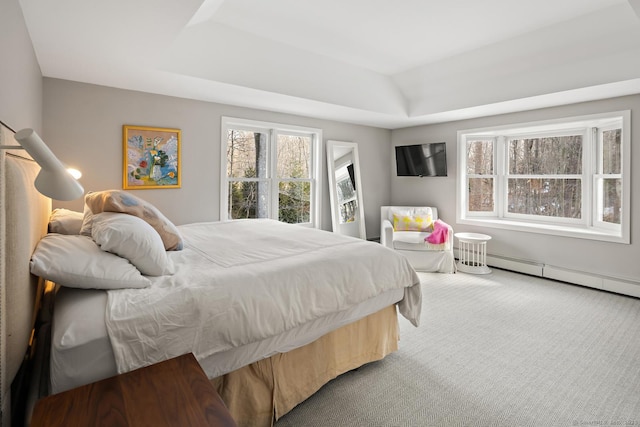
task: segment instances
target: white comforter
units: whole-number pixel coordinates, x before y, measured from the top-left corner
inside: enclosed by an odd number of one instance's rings
[[[404,257],[378,244],[323,231],[285,224],[271,220],[242,220],[238,221],[192,224],[179,227],[185,242],[185,250],[169,253],[176,266],[175,275],[150,278],[153,284],[148,288],[109,291],[106,315],[106,324],[119,372],[125,372],[191,351],[200,359],[225,350],[271,337],[320,317],[349,308],[390,289],[405,288],[405,297],[398,305],[401,313],[414,324],[418,325],[421,306],[421,294],[418,276]]]

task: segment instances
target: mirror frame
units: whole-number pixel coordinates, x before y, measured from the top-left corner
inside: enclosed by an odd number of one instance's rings
[[[335,166],[334,149],[337,148],[351,149],[353,153],[354,175],[356,191],[356,198],[358,206],[358,211],[357,216],[359,223],[358,230],[359,238],[366,240],[366,235],[364,209],[359,159],[357,143],[331,140],[327,140],[327,170],[329,185],[329,190],[331,211],[332,225],[333,232],[340,233],[339,211],[337,203],[338,201],[335,174]]]

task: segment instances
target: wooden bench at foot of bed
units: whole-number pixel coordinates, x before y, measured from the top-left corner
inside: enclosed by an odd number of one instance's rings
[[[392,305],[358,321],[342,327],[302,347],[264,359],[220,377],[211,380],[239,427],[257,427],[272,426],[274,422],[317,391],[325,384],[339,375],[371,362],[379,360],[398,349],[399,332],[396,306]]]

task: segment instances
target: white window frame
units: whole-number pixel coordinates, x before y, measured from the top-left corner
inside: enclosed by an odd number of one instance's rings
[[[227,174],[227,135],[229,129],[245,130],[262,133],[268,135],[267,152],[269,163],[267,167],[267,178],[243,178],[244,181],[264,181],[269,183],[269,218],[279,220],[279,181],[307,181],[311,183],[310,194],[310,221],[306,223],[299,223],[295,225],[319,228],[321,223],[321,186],[322,182],[321,175],[321,160],[322,130],[315,128],[229,117],[222,116],[221,121],[221,141],[220,145],[221,153],[220,181],[221,185],[220,194],[220,221],[230,220],[228,213],[228,204],[229,186],[230,180]],[[279,178],[276,171],[277,159],[277,138],[278,134],[308,136],[312,139],[310,170],[310,179],[295,179]]]
[[[631,148],[630,129],[630,110],[560,119],[458,131],[458,174],[456,218],[458,223],[486,227],[589,239],[630,244],[630,152]],[[577,132],[583,133],[582,188],[582,218],[578,219],[549,217],[509,213],[506,204],[508,200],[508,185],[507,154],[508,140],[513,137],[524,138],[535,136]],[[493,185],[494,212],[470,212],[468,204],[467,142],[475,139],[494,140],[494,156]],[[604,177],[614,177],[622,179],[622,207],[620,224],[611,224],[599,220],[602,207],[598,181]],[[614,128],[621,128],[622,157],[621,161],[622,173],[618,175],[602,175],[600,167],[601,140],[599,136],[602,130],[609,130]]]
[[[497,162],[498,138],[493,136],[475,135],[468,135],[463,145],[459,144],[458,148],[460,156],[464,157],[464,164],[459,167],[464,167],[464,182],[460,182],[460,185],[466,190],[469,178],[476,178],[491,177],[493,180],[493,195],[492,195],[494,202],[492,211],[486,211],[470,212],[468,209],[468,203],[466,203],[466,193],[465,196],[465,202],[464,206],[465,210],[465,217],[487,217],[489,218],[496,217],[498,214],[500,204],[497,197],[498,187],[497,171],[499,167]],[[467,140],[480,141],[491,141],[493,148],[493,169],[491,174],[467,174],[466,171],[467,149]]]
[[[498,154],[498,161],[504,162],[503,171],[505,172],[497,178],[502,181],[500,202],[505,203],[508,199],[508,183],[509,179],[537,179],[552,176],[558,179],[579,179],[581,182],[581,198],[584,206],[589,193],[586,181],[588,176],[588,171],[585,170],[584,165],[589,163],[589,155],[588,150],[584,147],[590,147],[591,142],[589,138],[587,130],[583,128],[575,128],[549,132],[550,131],[519,133],[512,133],[505,135],[504,140],[500,142],[501,149],[505,150],[504,155]],[[547,175],[543,174],[519,175],[511,175],[508,170],[507,157],[506,151],[511,140],[518,139],[528,139],[546,137],[552,136],[557,137],[568,136],[571,135],[581,135],[583,139],[582,162],[583,166],[581,174],[569,175]],[[568,218],[550,217],[539,215],[533,215],[509,212],[505,206],[502,212],[504,218],[528,221],[537,221],[545,223],[549,223],[570,224],[580,226],[585,226],[589,223],[590,213],[590,209],[586,212],[582,211],[582,219]]]
[[[603,210],[602,202],[603,202],[601,181],[606,178],[622,178],[623,182],[623,192],[625,187],[624,173],[620,174],[604,174],[602,170],[603,164],[601,144],[603,143],[602,133],[611,130],[618,128],[611,124],[610,126],[602,126],[597,129],[594,138],[596,138],[596,152],[593,153],[594,168],[595,172],[593,176],[593,190],[596,201],[593,205],[592,215],[594,223],[599,227],[605,229],[610,229],[615,230],[615,225],[601,220],[600,217],[602,216]],[[622,165],[622,172],[630,170],[629,168],[625,168],[624,163]],[[623,148],[622,156],[625,157],[624,148],[625,141],[622,140]]]

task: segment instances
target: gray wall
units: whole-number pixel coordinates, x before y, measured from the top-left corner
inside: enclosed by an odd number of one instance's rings
[[[395,168],[393,146],[414,143],[446,141],[447,145],[448,177],[437,178],[397,177],[393,172],[391,180],[391,200],[394,205],[411,204],[436,206],[442,219],[453,226],[455,231],[482,232],[493,236],[488,245],[488,253],[503,256],[532,261],[575,270],[621,278],[640,280],[640,228],[634,223],[640,208],[640,174],[633,170],[640,162],[640,95],[636,95],[565,106],[433,125],[401,129],[392,131],[392,145],[388,167]],[[631,187],[631,210],[632,214],[631,235],[631,245],[496,229],[456,224],[457,131],[461,130],[581,115],[623,110],[632,110],[631,117],[631,162],[632,166]]]
[[[16,131],[28,127],[40,132],[42,125],[42,76],[24,20],[18,0],[2,0],[2,5],[0,9],[0,119]]]
[[[43,132],[45,141],[64,162],[81,170],[83,174],[81,181],[87,191],[122,188],[122,124],[178,128],[182,130],[182,189],[134,190],[135,194],[154,204],[173,221],[177,224],[219,220],[221,117],[228,116],[319,128],[323,130],[323,139],[358,142],[363,183],[367,236],[379,236],[380,207],[390,200],[391,171],[388,166],[391,132],[384,129],[327,121],[271,112],[111,88],[50,78],[44,78]],[[323,198],[322,229],[331,230],[328,185],[326,173],[326,151],[323,143],[322,158],[323,177],[322,192]],[[54,202],[54,206],[82,210],[82,201],[67,202]]]

